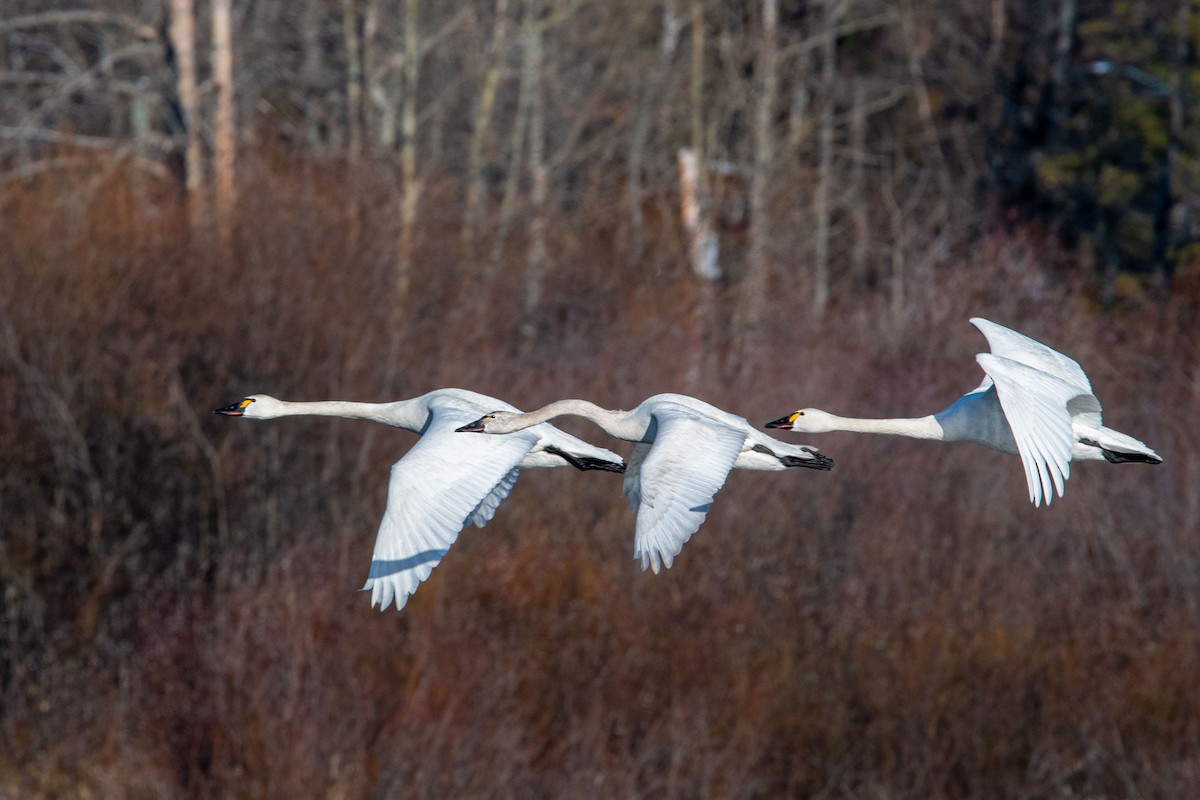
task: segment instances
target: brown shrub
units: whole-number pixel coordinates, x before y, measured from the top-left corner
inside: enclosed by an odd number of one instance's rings
[[[486,530],[469,529],[401,614],[372,612],[358,593],[384,500],[387,467],[413,441],[411,435],[350,422],[301,419],[255,426],[207,416],[208,409],[257,390],[295,398],[388,399],[451,384],[493,393],[529,407],[566,395],[626,408],[655,392],[684,389],[692,335],[687,272],[670,258],[664,270],[623,263],[611,229],[579,212],[555,232],[562,255],[547,285],[537,345],[525,361],[515,358],[521,260],[518,243],[493,267],[458,251],[451,186],[430,187],[415,296],[397,328],[389,304],[393,228],[384,180],[319,165],[296,171],[266,155],[249,163],[236,262],[223,264],[187,236],[177,196],[116,170],[11,187],[3,201],[0,415],[3,604],[0,790],[17,795],[438,797],[647,796],[651,797],[1185,795],[1200,776],[1197,585],[1200,466],[1183,444],[1200,405],[1190,316],[1165,307],[1096,312],[1085,283],[1054,267],[1054,245],[1033,233],[991,232],[938,270],[922,299],[898,320],[869,289],[844,287],[824,324],[806,319],[784,268],[748,383],[705,374],[695,393],[761,424],[803,403],[865,415],[929,413],[978,383],[973,357],[985,344],[965,322],[977,312],[1060,346],[1087,367],[1112,424],[1154,444],[1168,461],[1159,469],[1078,465],[1065,497],[1046,510],[1028,506],[1019,461],[980,448],[836,435],[812,438],[839,462],[833,474],[733,474],[704,526],[668,573],[644,575],[631,559],[633,523],[615,477],[561,470],[528,473]],[[728,354],[735,285],[719,291],[717,356]],[[671,229],[649,251],[679,253]],[[563,426],[600,442],[596,430],[570,421]]]

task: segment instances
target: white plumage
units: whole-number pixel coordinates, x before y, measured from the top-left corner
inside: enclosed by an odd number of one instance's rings
[[[809,407],[770,423],[766,427],[809,433],[844,431],[879,433],[946,441],[971,441],[1022,457],[1031,501],[1036,506],[1051,502],[1055,492],[1062,497],[1072,460],[1107,460],[1114,463],[1132,462],[1159,463],[1163,460],[1144,443],[1102,425],[1101,407],[1083,370],[1076,361],[1020,333],[979,317],[970,320],[984,335],[992,350],[976,356],[986,375],[981,385],[938,414],[914,419],[862,419],[841,417]]]
[[[370,420],[419,433],[420,440],[391,468],[386,508],[379,528],[368,579],[363,588],[372,592],[372,603],[385,610],[393,601],[398,611],[446,553],[467,522],[483,528],[515,485],[521,468],[573,465],[581,469],[624,470],[622,458],[610,450],[595,447],[548,424],[534,427],[515,437],[463,437],[452,435],[456,428],[495,408],[517,409],[492,397],[461,389],[439,389],[413,399],[386,403],[358,403],[342,401],[288,402],[265,395],[252,395],[235,404],[216,409],[213,413],[257,419],[304,415],[317,415]]]
[[[670,567],[684,544],[701,525],[717,492],[733,468],[774,471],[798,466],[829,470],[834,464],[815,448],[781,442],[756,430],[745,420],[687,395],[663,394],[650,397],[630,411],[607,410],[580,399],[560,400],[528,414],[499,409],[464,427],[459,431],[505,435],[487,438],[508,438],[563,414],[587,418],[614,437],[635,443],[626,470],[623,490],[637,514],[634,557],[657,573],[662,565]]]

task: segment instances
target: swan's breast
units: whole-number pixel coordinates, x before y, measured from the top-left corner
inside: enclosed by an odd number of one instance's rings
[[[943,430],[943,439],[947,441],[972,441],[1008,453],[1017,454],[1018,450],[1011,428],[996,393],[995,386],[967,394],[943,411],[934,416]]]

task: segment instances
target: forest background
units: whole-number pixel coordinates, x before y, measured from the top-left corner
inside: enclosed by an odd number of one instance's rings
[[[1193,0],[824,0],[585,2],[578,0],[113,0],[104,3],[0,1],[0,797],[1190,797],[1200,781],[1200,457],[1185,447],[1200,411],[1197,359],[1200,13]],[[528,472],[486,530],[469,529],[401,613],[376,613],[361,593],[391,464],[414,440],[410,433],[328,418],[253,424],[207,414],[254,391],[287,398],[385,400],[461,385],[531,408],[566,395],[626,409],[656,391],[688,391],[760,424],[806,404],[869,417],[931,413],[979,382],[973,314],[1011,326],[1070,354],[1087,368],[1111,425],[1146,441],[1167,459],[1160,468],[1082,464],[1051,508],[1032,508],[1018,459],[982,449],[834,434],[809,439],[838,461],[832,474],[734,474],[671,571],[647,575],[631,559],[633,522],[615,476],[562,470]],[[597,430],[569,421],[563,427],[605,444]]]

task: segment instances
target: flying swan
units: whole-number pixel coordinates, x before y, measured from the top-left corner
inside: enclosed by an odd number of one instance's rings
[[[397,611],[444,556],[468,521],[483,528],[514,486],[521,468],[570,466],[623,473],[625,466],[620,456],[606,449],[593,446],[548,424],[535,426],[520,436],[471,440],[453,435],[455,429],[490,409],[518,410],[495,398],[462,389],[445,388],[411,399],[385,403],[367,403],[340,401],[288,402],[258,393],[233,404],[216,409],[212,413],[254,419],[271,419],[288,416],[311,415],[370,420],[417,433],[422,438],[391,468],[386,509],[380,524],[368,578],[363,590],[371,590],[372,603],[384,611],[394,599]]]
[[[812,447],[781,442],[754,429],[746,420],[687,395],[661,394],[648,398],[631,411],[607,410],[580,399],[559,400],[528,414],[499,409],[457,429],[462,432],[512,435],[565,414],[589,420],[616,438],[634,443],[622,487],[637,515],[634,557],[658,573],[662,563],[669,569],[684,544],[701,525],[716,494],[733,468],[776,472],[793,466],[829,470],[834,462]]]
[[[1106,460],[1113,463],[1138,462],[1157,464],[1163,459],[1137,439],[1103,426],[1101,408],[1087,377],[1077,362],[1037,341],[995,323],[977,317],[970,320],[985,336],[993,352],[976,355],[986,375],[981,385],[939,413],[915,419],[864,419],[840,417],[818,409],[803,408],[764,427],[810,433],[841,431],[893,434],[921,439],[975,442],[1008,453],[1022,456],[1031,502],[1038,507],[1044,499],[1048,506],[1053,498],[1052,486],[1061,498],[1072,460]]]

